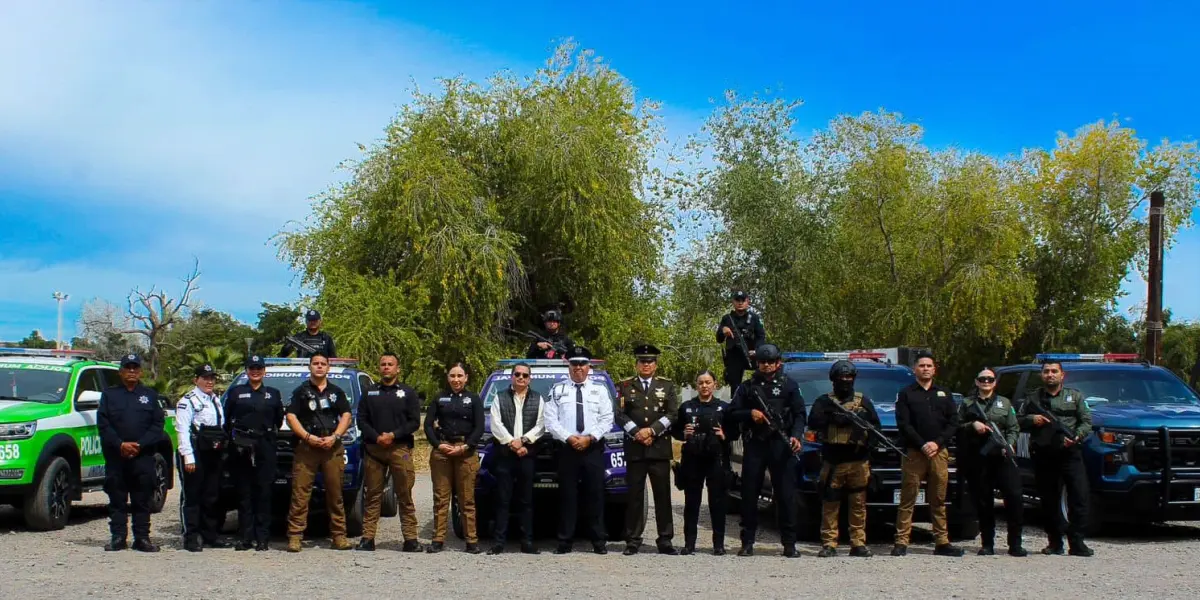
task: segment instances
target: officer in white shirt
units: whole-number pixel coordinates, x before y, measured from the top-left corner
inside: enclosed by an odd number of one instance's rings
[[[180,509],[185,550],[199,553],[204,545],[216,548],[227,548],[229,544],[219,539],[217,505],[224,454],[227,443],[224,418],[220,400],[213,392],[217,375],[212,365],[204,364],[195,369],[195,387],[182,397],[176,405],[176,430],[178,434],[178,468],[182,476],[183,489],[180,498]]]
[[[551,437],[563,444],[559,457],[558,476],[560,495],[560,521],[556,554],[571,553],[579,507],[582,502],[594,553],[605,554],[607,537],[604,525],[604,435],[612,430],[614,421],[613,401],[607,387],[590,379],[590,352],[582,346],[574,346],[566,355],[569,365],[569,378],[554,385],[544,408],[544,424]],[[583,487],[580,498],[580,479]]]

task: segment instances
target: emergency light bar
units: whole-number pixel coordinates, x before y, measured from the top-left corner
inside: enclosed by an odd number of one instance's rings
[[[309,358],[263,358],[264,364],[268,366],[309,366]],[[329,360],[330,366],[351,367],[356,367],[359,363],[358,359],[348,358],[333,358]]]
[[[1138,360],[1139,355],[1135,353],[1113,353],[1093,354],[1071,353],[1044,353],[1035,355],[1035,360],[1039,362],[1054,361],[1087,362],[1107,362],[1134,361]]]
[[[789,352],[780,354],[783,359],[802,360],[881,360],[886,358],[886,354],[875,352]]]
[[[0,347],[0,355],[27,356],[56,357],[70,357],[74,356],[79,357],[95,355],[94,351],[82,350],[66,350],[44,349],[16,348],[12,348]]]
[[[501,359],[497,361],[497,365],[503,367],[512,367],[519,364],[523,364],[531,366],[548,367],[559,367],[568,366],[568,361],[565,359]],[[594,366],[604,365],[606,361],[601,359],[590,359],[590,364]]]

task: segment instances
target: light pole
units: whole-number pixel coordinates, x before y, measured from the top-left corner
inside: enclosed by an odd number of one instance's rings
[[[63,304],[70,296],[55,290],[52,297],[57,301],[57,307],[58,311],[57,318],[57,326],[56,349],[61,350],[63,349],[62,337],[63,333]]]

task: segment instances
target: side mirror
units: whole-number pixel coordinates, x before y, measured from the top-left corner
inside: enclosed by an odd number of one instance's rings
[[[101,397],[101,392],[90,390],[82,392],[76,400],[76,410],[91,410],[98,409]]]

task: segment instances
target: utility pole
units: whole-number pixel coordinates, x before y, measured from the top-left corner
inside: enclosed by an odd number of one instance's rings
[[[1162,316],[1163,292],[1163,246],[1162,242],[1164,201],[1163,191],[1153,191],[1151,195],[1149,217],[1149,270],[1144,358],[1151,364],[1157,365],[1161,362],[1163,329]]]
[[[70,296],[57,291],[55,291],[52,296],[57,302],[57,326],[56,349],[61,350],[64,348],[62,340],[63,336],[63,304]]]

